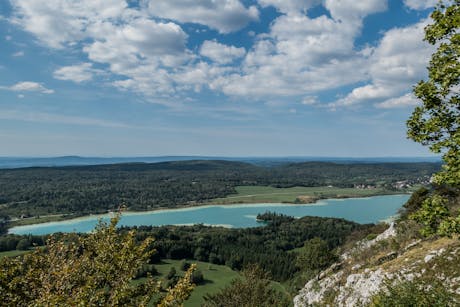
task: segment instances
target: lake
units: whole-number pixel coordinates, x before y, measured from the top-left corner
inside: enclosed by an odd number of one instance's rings
[[[240,228],[261,226],[256,220],[257,214],[269,211],[280,213],[296,217],[311,216],[332,217],[343,218],[360,223],[373,223],[389,219],[396,215],[398,210],[408,199],[411,195],[388,195],[363,198],[331,199],[321,200],[314,204],[306,204],[302,205],[271,203],[227,205],[212,205],[179,209],[172,209],[143,212],[124,212],[119,224],[125,226],[153,225],[157,226],[166,225],[185,225],[200,224]],[[30,234],[39,235],[57,232],[89,232],[93,230],[99,219],[108,220],[111,215],[95,215],[64,221],[14,227],[9,230],[10,233],[19,234]]]

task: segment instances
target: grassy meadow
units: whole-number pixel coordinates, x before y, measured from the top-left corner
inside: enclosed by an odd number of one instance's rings
[[[197,285],[193,291],[191,296],[185,303],[185,307],[200,306],[203,301],[204,303],[204,296],[209,293],[215,293],[230,284],[233,279],[240,277],[239,273],[226,266],[191,260],[188,262],[197,264],[197,269],[201,271],[203,274],[205,281],[202,285]],[[184,273],[180,267],[181,260],[174,260],[166,259],[160,264],[155,264],[155,268],[159,273],[158,279],[159,278],[165,282],[165,278],[172,266],[175,267],[177,274],[182,276]]]
[[[214,199],[209,203],[216,204],[254,203],[280,203],[313,202],[318,199],[332,198],[365,197],[379,195],[401,193],[401,191],[391,191],[380,188],[367,189],[349,188],[325,187],[302,187],[278,188],[267,186],[239,186],[235,188],[237,192],[224,198],[218,198]]]

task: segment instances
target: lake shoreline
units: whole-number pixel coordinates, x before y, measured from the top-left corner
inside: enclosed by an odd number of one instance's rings
[[[217,203],[210,202],[193,204],[187,204],[173,208],[169,207],[159,207],[154,209],[141,211],[126,210],[120,212],[125,216],[133,216],[155,213],[176,212],[203,209],[209,207],[258,207],[262,204],[269,206],[304,206],[309,207],[322,206],[321,201],[348,199],[362,199],[380,196],[401,195],[410,195],[411,193],[400,193],[377,193],[374,195],[367,195],[363,196],[359,195],[340,195],[336,197],[331,197],[317,198],[314,202],[306,203],[282,202],[270,201],[262,202],[249,202]],[[70,223],[81,220],[82,221],[94,218],[109,218],[114,216],[118,211],[109,211],[105,213],[86,214],[79,216],[62,214],[64,215],[59,216],[55,214],[49,219],[47,215],[39,218],[33,217],[27,219],[32,223],[23,223],[14,225],[14,221],[8,229],[8,233],[12,233],[11,230],[28,226],[32,227],[38,225],[68,222]]]

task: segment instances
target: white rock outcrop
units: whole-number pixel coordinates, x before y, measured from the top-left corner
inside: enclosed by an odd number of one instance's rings
[[[319,281],[315,280],[310,280],[294,299],[294,306],[298,307],[305,306],[309,306],[313,304],[320,304],[326,297],[329,291],[333,290],[337,291],[334,302],[331,306],[359,306],[368,303],[371,297],[378,292],[385,278],[390,278],[391,276],[380,269],[373,271],[368,271],[358,274],[352,274],[347,277],[345,284],[340,285],[343,272],[339,272],[323,279]]]

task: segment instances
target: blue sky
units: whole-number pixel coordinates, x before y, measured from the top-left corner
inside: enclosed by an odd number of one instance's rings
[[[433,47],[423,42],[423,27],[428,23],[434,0],[253,0],[84,0],[76,1],[54,0],[9,0],[0,3],[0,156],[47,156],[70,155],[101,156],[184,155],[251,156],[430,156],[428,149],[405,138],[405,122],[418,101],[411,94],[412,85],[426,77],[426,69]]]

